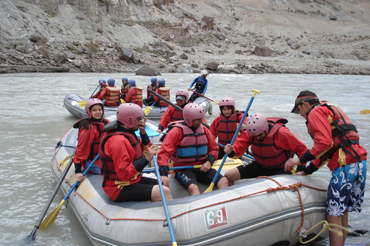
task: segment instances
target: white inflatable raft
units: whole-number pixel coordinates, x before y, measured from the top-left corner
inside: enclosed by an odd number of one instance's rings
[[[167,201],[176,240],[178,245],[293,245],[300,241],[299,231],[308,230],[319,222],[325,219],[326,197],[327,182],[321,179],[304,176],[283,175],[267,178],[261,178],[245,181],[240,181],[233,186],[220,190],[215,189],[211,192],[191,197],[170,175],[170,187],[174,200]],[[69,204],[88,237],[94,245],[171,245],[171,240],[166,221],[166,217],[161,202],[112,202],[101,188],[102,176],[98,175],[87,174],[85,181],[69,196]],[[68,162],[68,157],[73,153],[78,130],[70,129],[61,139],[61,144],[51,164],[53,174],[58,180]],[[62,185],[63,192],[67,193],[76,180],[74,174],[74,167],[72,166]],[[322,229],[318,227],[310,233],[309,238],[315,235]],[[208,186],[202,186],[201,191],[205,190]],[[327,237],[327,233],[320,236]],[[155,178],[154,174],[150,175]]]
[[[86,118],[86,114],[84,109],[87,98],[83,98],[76,94],[72,93],[65,96],[64,101],[64,107],[73,115],[78,118]],[[161,107],[153,106],[150,111],[148,115],[144,115],[149,119],[160,119],[168,107]],[[212,106],[210,101],[202,97],[198,97],[194,102],[201,105],[210,116],[212,113]],[[106,105],[104,108],[105,114],[105,118],[116,114],[116,109],[117,111],[118,106],[111,107]],[[143,113],[145,108],[150,107],[150,106],[143,105],[142,107]]]

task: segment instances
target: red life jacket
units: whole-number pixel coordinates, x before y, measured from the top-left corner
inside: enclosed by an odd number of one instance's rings
[[[105,103],[108,106],[117,106],[119,102],[120,96],[120,89],[116,87],[112,87],[108,86],[107,88],[106,86],[107,92],[104,99],[106,100]]]
[[[238,118],[239,114],[235,113],[232,113],[228,118],[223,115],[220,115],[220,120],[217,129],[218,135],[218,142],[224,145],[231,142],[232,139],[237,129]]]
[[[268,117],[267,120],[269,124],[269,131],[268,133],[262,142],[255,137],[252,138],[251,149],[255,159],[257,163],[258,163],[266,168],[271,169],[282,168],[287,160],[291,157],[291,152],[280,148],[277,148],[275,144],[273,139],[274,135],[278,130],[279,128],[284,126],[288,122],[285,118],[275,117]]]
[[[183,119],[183,115],[182,111],[179,110],[175,108],[175,110],[173,114],[171,116],[171,122],[176,121],[184,120]]]
[[[192,129],[185,124],[185,122],[176,122],[173,127],[178,127],[182,129],[183,137],[178,146],[176,151],[171,158],[174,162],[179,163],[190,163],[202,160],[206,160],[208,156],[208,140],[206,136],[204,131],[203,126],[196,128],[195,134]]]
[[[129,141],[134,149],[135,153],[134,160],[136,160],[142,157],[143,155],[140,143],[140,139],[139,139],[134,135],[128,132],[116,131],[111,131],[109,132],[105,132],[102,138],[102,140],[100,146],[99,157],[101,161],[102,164],[101,171],[104,176],[104,178],[102,186],[104,187],[107,179],[114,180],[120,180],[116,173],[114,169],[113,161],[110,156],[107,156],[104,149],[104,146],[109,137],[116,135],[124,135]],[[130,184],[135,183],[136,183],[135,180],[130,180]],[[140,178],[140,174],[139,176],[135,179]]]
[[[108,121],[104,119],[103,118],[103,122],[92,121],[91,124],[96,126],[98,130],[99,134],[97,138],[95,138],[92,145],[91,144],[90,153],[88,159],[88,160],[92,161],[97,155],[99,152],[99,147],[101,140],[101,138],[103,134],[103,130],[106,124],[108,124]],[[80,124],[82,120],[86,120],[87,119],[82,119],[78,121],[73,125],[73,128],[80,128],[81,126]],[[101,163],[98,160],[94,163],[101,168]],[[86,166],[84,166],[84,169],[86,169]]]
[[[133,87],[134,90],[135,88],[136,93],[133,94],[131,98],[131,102],[136,104],[140,106],[141,108],[143,99],[142,95],[143,89],[142,87]]]
[[[352,123],[348,116],[342,111],[342,109],[335,105],[331,104],[326,101],[322,101],[318,105],[313,107],[312,110],[318,107],[324,106],[328,108],[333,112],[328,118],[329,123],[330,122],[332,130],[333,143],[334,143],[333,147],[322,156],[330,160],[333,155],[338,149],[342,148],[345,153],[351,155],[355,159],[361,160],[361,159],[357,152],[352,149],[356,157],[350,152],[342,147],[353,145],[351,144],[359,144],[359,137],[356,126]],[[313,139],[315,137],[311,133],[311,127],[308,121],[306,123],[308,132]]]
[[[158,88],[157,88],[156,92],[168,100],[170,100],[170,88],[168,87],[160,87]],[[167,103],[161,99],[159,97],[158,99],[160,100],[158,101],[160,106],[167,107],[168,105],[168,103]]]

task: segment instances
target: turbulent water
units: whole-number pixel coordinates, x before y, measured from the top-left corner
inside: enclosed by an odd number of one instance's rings
[[[137,84],[144,87],[150,83],[150,78],[130,74],[0,74],[1,95],[0,142],[0,245],[17,245],[30,234],[43,208],[55,186],[56,182],[50,170],[50,162],[55,145],[59,139],[72,125],[77,119],[70,115],[63,105],[63,100],[66,94],[75,93],[85,97],[89,97],[96,87],[99,79],[116,78],[120,85],[120,78],[125,77],[136,80]],[[209,83],[206,96],[217,101],[226,96],[235,98],[237,110],[245,110],[252,95],[252,89],[258,89],[260,93],[253,102],[250,113],[260,112],[268,116],[280,116],[289,119],[288,127],[295,134],[310,148],[312,144],[302,117],[290,113],[296,97],[301,90],[307,89],[316,92],[320,99],[339,105],[359,128],[361,143],[369,152],[370,148],[370,114],[362,115],[359,110],[370,109],[370,76],[302,75],[212,75],[208,76]],[[36,245],[90,245],[90,242],[69,207],[63,207],[54,224],[37,233]],[[362,213],[349,213],[350,225],[356,229],[370,229],[370,182],[368,178],[363,209]],[[196,75],[192,74],[162,74],[167,86],[171,87],[172,100],[177,90],[188,87]],[[347,245],[366,245],[370,240],[370,234],[360,237],[347,237]],[[326,179],[330,179],[330,172],[326,166],[312,175]],[[209,125],[219,112],[217,105],[213,104],[213,115],[205,117]],[[64,196],[60,191],[55,198],[50,211],[60,203]],[[319,243],[319,245],[328,245],[328,239]]]

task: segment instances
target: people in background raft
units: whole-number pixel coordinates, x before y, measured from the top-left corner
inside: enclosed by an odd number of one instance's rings
[[[284,170],[284,165],[287,160],[295,154],[298,154],[299,158],[306,152],[307,148],[304,143],[295,136],[285,125],[288,121],[284,118],[275,117],[265,118],[265,116],[259,113],[256,113],[249,116],[246,125],[246,130],[241,132],[241,133],[236,139],[233,146],[229,144],[226,145],[224,151],[229,154],[230,157],[237,156],[239,157],[243,155],[245,150],[250,146],[255,159],[253,162],[248,165],[242,165],[226,172],[225,175],[229,181],[229,185],[233,184],[235,180],[250,178],[255,178],[259,176],[269,176],[281,174],[291,174],[290,170]]]
[[[205,95],[204,94],[206,93],[208,82],[207,78],[208,72],[207,70],[202,70],[201,73],[201,75],[194,79],[189,88],[191,89],[195,89],[196,92],[200,93],[198,94],[197,93],[193,93],[189,99],[189,102],[194,102],[196,98],[197,98],[200,96],[199,94]],[[194,88],[193,87],[194,85]]]
[[[169,168],[168,160],[170,159],[173,166],[183,166],[202,165],[201,169],[188,169],[178,170],[174,176],[177,181],[188,191],[190,195],[196,195],[200,193],[198,182],[210,185],[217,171],[211,168],[212,165],[218,153],[218,146],[213,136],[206,127],[201,124],[202,119],[205,115],[205,111],[200,105],[193,103],[188,103],[183,110],[183,115],[184,121],[171,123],[175,125],[167,134],[158,153],[158,163],[162,182],[165,186],[169,186],[168,172]],[[215,183],[219,189],[228,187],[228,180],[220,174]]]
[[[85,110],[87,117],[76,122],[73,127],[79,129],[75,154],[72,160],[74,164],[75,168],[75,174],[78,181],[81,182],[85,179],[82,174],[82,168],[85,169],[87,168],[99,152],[99,146],[101,138],[101,134],[106,124],[108,124],[110,120],[104,119],[104,106],[101,100],[95,98],[88,101],[85,106]],[[90,173],[100,174],[100,161],[96,160],[92,167],[89,170]]]
[[[241,120],[244,112],[236,111],[235,108],[235,104],[234,100],[230,97],[225,97],[220,100],[219,104],[220,112],[220,116],[216,117],[212,123],[209,129],[212,134],[216,137],[218,137],[218,143],[219,143],[225,146],[226,144],[230,143]],[[224,147],[219,146],[218,159],[222,159],[224,155]],[[248,119],[246,117],[240,130],[245,130],[245,123]]]
[[[107,82],[103,79],[100,79],[99,82],[99,86],[100,84],[99,91],[94,95],[90,97],[92,98],[98,98],[103,90],[108,86],[106,83]]]
[[[125,100],[125,98],[127,94],[130,87],[129,83],[128,82],[128,78],[125,77],[123,78],[122,79],[121,91],[120,95],[121,93],[120,97],[121,99]]]
[[[142,177],[141,173],[144,168],[152,159],[153,155],[157,153],[157,148],[154,146],[149,147],[150,143],[150,139],[145,131],[146,120],[143,116],[142,108],[135,104],[131,103],[120,104],[117,110],[117,121],[108,124],[104,130],[105,132],[100,145],[99,154],[102,164],[102,173],[104,178],[102,183],[103,189],[110,199],[117,202],[126,201],[161,201],[160,190],[156,179]],[[168,187],[163,187],[166,200],[171,200],[172,198]],[[141,140],[136,136],[135,131],[140,129]]]
[[[168,100],[170,100],[170,88],[166,86],[165,85],[165,80],[163,79],[159,79],[157,84],[157,88],[155,91],[156,93],[160,95],[164,98]],[[154,95],[153,97],[155,102],[155,104],[153,105],[160,107],[167,107],[168,105],[169,104],[160,98]]]
[[[115,86],[115,79],[111,78],[107,80],[108,86],[105,88],[104,89],[98,97],[98,99],[103,100],[105,100],[104,104],[107,106],[117,106],[119,105],[120,93],[120,89],[116,87]]]
[[[164,129],[166,129],[170,122],[177,121],[183,120],[183,115],[182,111],[179,110],[174,107],[168,107],[164,114],[162,115],[158,128],[157,132],[162,133]],[[179,89],[176,93],[176,105],[183,109],[188,102],[188,91],[184,89]],[[205,119],[203,117],[202,122],[207,123]]]
[[[156,91],[157,87],[157,83],[158,79],[156,77],[152,77],[154,78],[151,78],[151,85],[150,83],[147,87],[147,97],[148,98],[144,99],[144,104],[148,106],[153,104],[155,102],[154,100],[154,96],[150,91],[149,93],[149,89],[153,91]]]
[[[332,174],[327,194],[327,222],[348,228],[348,212],[356,211],[361,213],[361,204],[363,203],[366,179],[367,166],[366,168],[367,152],[359,143],[360,138],[356,127],[345,113],[338,106],[331,104],[326,101],[320,101],[315,93],[307,90],[299,93],[295,101],[295,106],[291,112],[301,115],[306,121],[306,125],[309,133],[313,140],[313,147],[298,159],[289,159],[285,164],[285,170],[289,170],[295,165],[301,167],[302,163],[311,162],[296,174],[303,175],[311,174],[316,171],[326,163]],[[340,235],[333,231],[329,231],[329,235],[330,245],[345,245],[347,231],[333,225],[331,228],[342,233]]]
[[[131,78],[128,82],[130,86],[129,90],[125,98],[126,103],[133,103],[138,105],[141,107],[142,107],[143,101],[143,95],[142,97],[143,92],[143,88],[139,86],[136,86],[136,81],[132,79]]]

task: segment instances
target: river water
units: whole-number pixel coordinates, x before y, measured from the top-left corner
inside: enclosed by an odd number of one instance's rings
[[[56,184],[50,169],[50,163],[54,148],[59,139],[73,124],[77,120],[63,106],[63,98],[69,93],[76,93],[85,97],[89,97],[96,87],[99,79],[115,78],[120,83],[122,77],[134,78],[138,85],[145,87],[150,83],[150,77],[138,76],[131,74],[0,74],[1,96],[0,109],[1,115],[0,124],[0,245],[17,245],[30,234],[43,208]],[[302,116],[290,114],[296,96],[302,90],[308,89],[316,92],[320,99],[339,105],[359,128],[361,143],[369,152],[370,148],[370,114],[362,115],[359,110],[370,109],[370,76],[320,75],[240,75],[212,74],[208,76],[209,83],[206,96],[217,101],[226,96],[235,98],[237,110],[245,110],[252,95],[252,89],[258,89],[261,93],[256,96],[249,113],[260,112],[267,116],[278,116],[288,118],[288,128],[301,139],[308,147],[312,147],[312,141],[307,132]],[[38,230],[35,245],[91,245],[89,241],[70,208],[63,207],[54,223],[43,230]],[[349,213],[350,225],[356,229],[370,229],[370,179],[368,179],[362,213]],[[164,74],[159,78],[165,78],[167,86],[171,87],[172,100],[178,89],[188,87],[196,74]],[[366,234],[362,237],[347,237],[347,245],[369,245],[370,235]],[[330,180],[330,172],[326,166],[313,174],[315,176]],[[213,115],[205,117],[209,125],[219,112],[217,105],[213,104]],[[54,209],[62,200],[64,196],[60,191],[55,198],[50,210]],[[328,240],[324,240],[317,245],[328,245]]]

